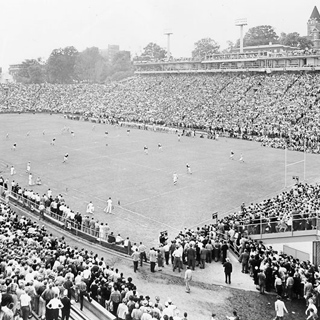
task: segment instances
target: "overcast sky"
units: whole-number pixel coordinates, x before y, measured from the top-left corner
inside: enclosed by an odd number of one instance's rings
[[[171,40],[171,51],[174,57],[189,57],[196,41],[205,37],[211,37],[219,43],[222,49],[227,47],[226,41],[230,40],[234,42],[239,36],[239,28],[235,26],[235,20],[239,18],[247,18],[248,24],[245,28],[245,32],[251,27],[266,24],[273,26],[278,35],[282,32],[298,32],[302,35],[306,35],[307,29],[307,22],[315,5],[320,9],[320,1],[310,0],[299,1],[295,0],[185,0],[5,0],[0,0],[0,67],[7,68],[9,64],[19,63],[25,59],[41,57],[47,59],[53,49],[72,45],[81,51],[87,47],[97,46],[101,49],[107,48],[107,44],[119,44],[121,50],[130,50],[133,55],[138,54],[150,42],[155,42],[161,46],[166,47],[166,38],[163,31],[170,29],[173,33]]]

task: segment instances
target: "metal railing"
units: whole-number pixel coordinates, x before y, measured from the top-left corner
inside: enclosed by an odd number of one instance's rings
[[[85,238],[92,241],[97,242],[104,246],[129,255],[131,254],[131,243],[126,247],[121,243],[116,243],[116,236],[112,235],[108,232],[103,234],[100,231],[96,226],[92,227],[85,223],[79,223],[76,220],[59,213],[57,213],[55,209],[44,205],[41,209],[40,205],[40,201],[33,199],[28,198],[22,194],[12,192],[4,194],[3,190],[0,190],[0,193],[4,201],[7,202],[9,196],[9,200],[33,213],[40,220],[46,220],[55,224],[67,231],[76,235],[77,236]]]

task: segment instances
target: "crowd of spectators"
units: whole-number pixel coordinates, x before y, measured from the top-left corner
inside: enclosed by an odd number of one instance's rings
[[[249,234],[264,232],[281,232],[288,231],[309,230],[317,228],[317,218],[319,218],[319,207],[320,185],[296,183],[290,190],[256,204],[252,203],[248,205],[242,204],[239,211],[221,218],[215,223],[199,227],[195,230],[186,229],[176,237],[176,242],[184,246],[183,259],[187,265],[193,266],[193,259],[189,258],[190,247],[206,248],[204,256],[195,255],[196,261],[200,261],[199,265],[205,265],[213,260],[223,262],[226,256],[226,252],[230,247],[237,255],[242,267],[242,272],[250,275],[261,294],[275,292],[280,296],[289,300],[305,299],[308,306],[314,304],[318,309],[320,305],[320,266],[315,265],[308,261],[304,261],[274,249],[270,246],[265,245],[263,241],[251,239]]]
[[[174,127],[199,129],[209,132],[214,131],[227,136],[258,141],[264,146],[317,153],[320,153],[319,131],[320,115],[319,107],[320,87],[320,73],[283,73],[272,74],[226,74],[202,75],[154,75],[135,77],[125,82],[106,85],[90,84],[58,85],[49,84],[37,85],[5,84],[0,85],[0,111],[20,111],[75,113],[108,121],[130,121]]]
[[[103,257],[87,250],[76,247],[72,247],[65,242],[64,237],[59,238],[49,234],[44,227],[24,216],[19,217],[7,204],[0,202],[0,273],[1,313],[5,314],[5,319],[13,319],[18,314],[25,320],[30,316],[32,310],[42,319],[57,319],[60,308],[63,320],[69,318],[72,298],[79,303],[81,311],[83,307],[84,296],[90,302],[94,300],[107,309],[120,319],[141,319],[143,314],[147,314],[146,319],[169,320],[182,315],[170,299],[162,304],[159,297],[151,299],[148,295],[144,296],[139,293],[131,277],[126,278],[119,270],[106,264]]]

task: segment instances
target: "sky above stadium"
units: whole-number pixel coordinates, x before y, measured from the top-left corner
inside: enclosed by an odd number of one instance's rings
[[[18,63],[26,59],[41,57],[47,59],[53,49],[72,45],[81,51],[88,47],[96,46],[103,50],[110,44],[120,44],[120,50],[129,50],[133,55],[140,54],[144,47],[150,42],[154,42],[165,48],[167,42],[163,32],[169,29],[173,34],[171,38],[171,52],[174,57],[190,57],[196,41],[206,37],[211,37],[220,44],[221,49],[226,48],[228,39],[234,42],[239,38],[239,28],[235,26],[235,20],[241,18],[247,18],[248,24],[245,28],[244,33],[249,28],[264,24],[273,26],[278,35],[282,32],[298,32],[302,35],[306,35],[307,29],[307,22],[315,5],[320,9],[320,1],[310,0],[298,1],[294,0],[241,0],[105,0],[0,0],[0,67],[7,69],[8,65]]]

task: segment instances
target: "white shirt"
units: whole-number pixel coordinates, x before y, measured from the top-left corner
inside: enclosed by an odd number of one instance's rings
[[[31,298],[28,294],[24,293],[20,296],[20,299],[21,307],[24,307],[29,306],[30,301],[31,303]]]
[[[288,312],[283,301],[279,300],[278,299],[275,303],[275,307],[276,315],[280,317],[283,317],[284,315],[284,311]]]

